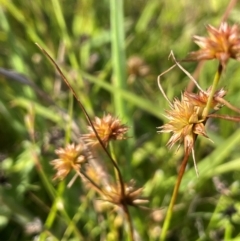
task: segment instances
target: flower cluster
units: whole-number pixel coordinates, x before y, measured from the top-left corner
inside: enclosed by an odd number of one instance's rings
[[[203,92],[201,91],[198,93],[197,94],[188,92],[185,91],[183,95],[185,101],[186,101],[194,105],[197,110],[198,115],[201,115],[203,111],[207,104],[208,99],[212,89],[211,85],[207,90],[208,91]],[[219,99],[222,99],[226,94],[226,89],[225,91],[222,87],[221,89],[215,92],[213,96],[213,98],[211,102],[211,109],[214,110],[218,110],[223,106],[221,105],[223,104],[219,103]]]
[[[103,116],[103,118],[95,117],[95,121],[93,121],[93,126],[88,126],[89,133],[82,135],[82,141],[86,141],[86,146],[96,146],[99,142],[95,134],[94,129],[103,143],[106,147],[111,140],[121,140],[125,138],[125,135],[128,129],[126,125],[122,124],[118,118],[112,116],[112,115],[108,114]],[[87,158],[85,149],[83,143],[77,145],[73,144],[66,145],[66,148],[60,148],[55,151],[59,158],[52,161],[51,162],[57,172],[53,179],[58,179],[63,180],[73,168],[76,171],[78,171],[83,163],[87,163]]]
[[[127,206],[134,206],[147,203],[148,201],[141,197],[142,192],[142,188],[135,188],[134,183],[124,184],[121,175],[120,170],[117,169],[118,174],[116,184],[109,184],[108,175],[101,166],[99,162],[95,163],[95,160],[89,160],[88,165],[81,169],[81,166],[87,162],[86,152],[83,144],[70,144],[63,148],[57,149],[56,152],[59,158],[52,161],[51,163],[56,171],[54,178],[62,180],[68,175],[71,170],[75,170],[82,180],[85,181],[87,187],[96,191],[106,202],[111,203],[121,208],[126,211]],[[89,147],[95,147],[99,142],[95,133],[96,131],[106,148],[110,140],[121,140],[125,138],[125,135],[128,129],[125,124],[121,124],[120,120],[109,114],[103,116],[103,118],[96,117],[91,126],[88,127],[89,133],[82,135],[82,141],[84,141],[88,150],[90,153]]]
[[[81,144],[76,145],[74,144],[70,144],[65,147],[67,148],[60,148],[55,151],[59,158],[52,161],[51,162],[54,168],[57,172],[54,177],[54,179],[58,179],[62,180],[67,176],[69,172],[73,169],[77,171],[79,170],[82,164],[86,163],[87,159],[87,157],[85,153],[84,146]]]
[[[95,117],[95,119],[93,122],[94,127],[97,132],[99,137],[102,141],[107,148],[109,141],[114,140],[120,140],[125,139],[125,135],[128,130],[127,126],[121,123],[121,121],[117,118],[109,114],[103,116],[103,118]],[[92,127],[93,126],[88,126],[89,133],[87,134],[82,135],[82,139],[85,141],[88,146],[92,146],[92,147],[99,144],[99,142]]]
[[[114,204],[120,206],[128,205],[133,206],[137,205],[142,204],[148,203],[148,199],[144,198],[141,197],[143,188],[135,188],[135,184],[133,180],[130,180],[132,181],[128,184],[125,184],[124,189],[124,195],[122,192],[121,187],[119,184],[115,185],[106,185],[103,191],[104,200],[106,201]]]
[[[205,92],[200,91],[198,94],[185,92],[181,95],[181,100],[177,99],[174,100],[171,106],[171,110],[166,110],[166,117],[169,121],[169,122],[160,127],[158,132],[173,133],[170,139],[166,145],[171,148],[176,142],[184,143],[185,153],[189,149],[193,148],[196,135],[200,135],[208,138],[205,129],[204,121],[202,114],[206,105],[211,91],[211,87]],[[218,101],[218,98],[223,98],[227,92],[223,89],[220,90],[215,92],[212,102],[211,106],[213,110],[219,109],[221,105]]]

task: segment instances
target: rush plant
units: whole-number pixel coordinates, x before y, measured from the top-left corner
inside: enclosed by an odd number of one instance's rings
[[[240,136],[239,79],[240,41],[239,8],[236,0],[224,1],[209,0],[197,7],[190,1],[160,0],[120,0],[100,1],[88,0],[12,1],[0,0],[0,37],[1,41],[0,78],[0,240],[19,241],[33,240],[40,241],[199,241],[239,240],[240,236],[240,201],[239,187],[240,155],[239,148]]]

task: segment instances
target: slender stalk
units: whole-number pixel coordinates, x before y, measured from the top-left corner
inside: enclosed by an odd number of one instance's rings
[[[67,226],[73,230],[74,234],[77,238],[77,240],[81,241],[85,239],[84,238],[83,236],[76,225],[76,224],[71,221],[71,219],[67,213],[64,208],[60,210],[60,213],[63,215],[64,221],[67,225]]]
[[[219,63],[218,69],[215,75],[212,86],[211,92],[209,96],[207,104],[204,110],[202,115],[203,119],[204,120],[205,120],[209,113],[211,106],[213,98],[215,92],[220,79],[222,73],[223,67],[221,63]]]
[[[188,150],[185,154],[179,171],[178,176],[173,192],[169,206],[167,212],[166,216],[161,233],[159,241],[164,241],[166,238],[167,233],[170,223],[173,212],[173,208],[176,201],[179,189],[186,166],[188,162],[189,156],[191,152],[191,151],[189,148]]]
[[[83,216],[83,215],[86,211],[88,207],[88,202],[82,202],[78,208],[76,212],[73,217],[69,223],[69,224],[65,231],[61,240],[62,241],[69,241],[71,235],[74,231],[75,224],[79,223],[79,222]],[[93,189],[92,191],[91,189],[86,196],[86,197],[88,200],[92,200],[94,193]],[[83,240],[83,236],[82,239],[80,240]]]
[[[129,232],[130,240],[132,241],[136,240],[134,238],[134,230],[132,221],[131,216],[127,205],[126,203],[123,207],[124,212],[129,226]]]
[[[88,177],[88,175],[83,172],[79,172],[78,170],[75,170],[79,177],[82,178],[84,177],[92,186],[93,189],[101,195],[104,195],[104,193],[101,189],[92,179]]]
[[[234,106],[230,103],[224,99],[220,97],[216,97],[215,100],[227,107],[232,110],[240,114],[240,109]]]
[[[228,18],[230,13],[231,13],[232,9],[234,8],[238,1],[236,0],[230,0],[227,7],[224,9],[226,9],[221,19],[221,22],[223,22],[227,21]]]
[[[68,112],[69,118],[66,124],[65,135],[65,144],[69,143],[71,139],[71,133],[72,129],[71,128],[71,124],[73,120],[73,108],[74,98],[72,93],[70,91],[69,93],[69,97]]]
[[[99,136],[88,113],[83,104],[78,96],[76,92],[70,84],[60,68],[54,60],[48,53],[48,52],[39,45],[36,42],[36,44],[39,48],[49,59],[58,71],[65,83],[69,88],[77,101],[85,116],[89,124],[92,128],[102,148],[110,160],[118,175],[119,180],[121,188],[121,192],[122,196],[125,196],[124,182],[123,179],[121,172],[116,162],[112,157],[105,146],[103,142]]]
[[[240,117],[238,116],[232,116],[224,115],[214,114],[210,114],[209,113],[208,118],[212,117],[210,118],[217,118],[226,120],[236,122],[240,122]]]
[[[56,191],[52,185],[43,169],[41,164],[40,163],[38,156],[35,150],[32,151],[33,158],[35,162],[36,168],[41,179],[51,199],[54,200],[56,196]],[[34,143],[33,143],[34,145],[36,144]]]
[[[231,240],[232,236],[232,232],[233,230],[232,225],[230,221],[228,221],[227,225],[225,227],[224,239],[225,241],[230,240]]]
[[[51,207],[50,212],[49,212],[46,220],[44,224],[44,227],[48,230],[50,230],[56,218],[58,210],[58,204],[61,198],[62,193],[65,187],[65,185],[61,182],[58,187],[57,193],[61,196],[56,196],[54,201]],[[39,238],[40,241],[43,241],[47,239],[48,235],[46,232],[42,232]]]
[[[109,143],[110,152],[111,156],[112,156],[114,161],[115,161],[116,165],[118,165],[116,160],[116,156],[114,150],[114,148],[112,142]],[[116,169],[114,169],[116,180],[118,183],[119,181],[118,175]]]

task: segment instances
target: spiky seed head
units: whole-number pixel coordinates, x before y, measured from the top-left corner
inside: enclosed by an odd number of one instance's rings
[[[211,92],[212,87],[210,87],[204,92],[200,91],[199,93],[192,93],[185,91],[183,94],[183,99],[188,102],[195,106],[195,109],[199,117],[202,113],[207,104],[208,99]],[[226,94],[226,89],[225,91],[222,87],[221,89],[216,91],[213,97],[211,105],[211,108],[215,110],[218,110],[222,105],[223,104],[219,103],[218,98],[223,98]]]
[[[194,36],[193,39],[196,44],[200,47],[200,50],[191,53],[187,56],[186,60],[195,61],[205,60],[218,59],[224,68],[225,67],[229,58],[234,58],[232,59],[240,60],[240,30],[238,25],[234,24],[233,26],[229,26],[227,22],[223,22],[218,29],[210,25],[206,26],[209,36],[209,37]]]
[[[183,93],[181,100],[177,99],[174,100],[171,106],[171,110],[166,110],[166,117],[169,121],[169,122],[160,127],[158,133],[164,132],[167,133],[172,133],[171,137],[167,144],[170,149],[175,143],[180,142],[180,143],[184,142],[185,153],[189,149],[193,148],[196,135],[201,135],[207,137],[204,125],[201,122],[201,117],[198,113],[195,105],[191,102],[186,100]]]
[[[86,162],[87,160],[83,145],[81,144],[76,145],[74,144],[69,144],[64,148],[60,148],[55,151],[59,158],[52,161],[51,160],[51,164],[56,171],[56,173],[53,179],[58,179],[63,180],[68,174],[72,169],[79,170],[82,164]]]
[[[121,188],[119,184],[115,185],[106,185],[103,191],[104,195],[104,199],[109,202],[119,206],[123,206],[127,205],[134,206],[148,203],[148,200],[145,198],[141,197],[143,189],[144,188],[135,188],[135,183],[132,179],[131,182],[129,184],[125,184],[124,189],[124,197],[123,194],[121,192]]]
[[[121,123],[121,122],[118,118],[114,117],[110,114],[108,114],[103,116],[103,118],[95,117],[95,119],[93,122],[94,127],[96,130],[100,138],[105,146],[107,146],[110,140],[121,140],[126,138],[125,135],[128,130],[127,126]],[[88,129],[89,133],[87,134],[82,135],[83,140],[85,140],[87,145],[90,146],[94,146],[98,144],[99,143],[95,134],[92,127],[88,125]]]

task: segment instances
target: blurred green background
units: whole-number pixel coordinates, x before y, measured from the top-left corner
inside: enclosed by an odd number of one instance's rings
[[[35,45],[36,42],[48,51],[57,62],[73,86],[91,116],[101,116],[105,113],[112,113],[131,127],[130,139],[114,144],[121,169],[126,182],[134,179],[139,187],[144,186],[144,194],[149,200],[148,207],[155,211],[147,211],[134,208],[130,209],[137,235],[139,240],[158,240],[167,207],[169,203],[183,153],[182,146],[176,153],[176,147],[169,151],[166,147],[169,135],[156,133],[156,128],[165,122],[164,110],[169,108],[157,85],[157,76],[174,64],[167,58],[172,49],[177,59],[183,59],[189,52],[198,49],[191,39],[194,34],[207,36],[205,26],[209,24],[218,27],[230,1],[206,0],[199,1],[183,0],[125,0],[123,10],[124,18],[118,18],[113,30],[114,15],[121,14],[121,9],[113,9],[109,1],[79,0],[0,0],[0,177],[0,241],[55,240],[127,240],[127,236],[119,223],[118,214],[98,211],[94,200],[98,198],[94,192],[88,190],[79,180],[70,188],[66,188],[67,181],[60,184],[52,181],[53,171],[49,162],[57,157],[53,151],[69,142],[77,141],[80,133],[85,133],[87,124],[85,118],[78,105],[52,65]],[[213,119],[207,123],[207,132],[213,143],[204,138],[198,138],[195,149],[200,175],[197,179],[191,159],[189,163],[181,187],[169,233],[168,240],[174,241],[211,240],[240,240],[240,195],[239,191],[240,179],[240,135],[239,124]],[[226,99],[234,105],[239,107],[240,97],[240,63],[231,59],[219,84],[229,90]],[[176,68],[163,77],[163,87],[170,100],[181,95],[186,88],[191,88],[190,80]],[[196,74],[197,63],[184,63],[183,65],[191,74],[195,73],[203,90],[210,86],[217,67],[217,62],[211,61],[202,65]],[[228,23],[240,23],[240,4],[236,3],[228,15]],[[125,89],[119,90],[112,80],[118,78],[122,78],[120,85]],[[236,115],[233,111],[223,108],[221,114]],[[109,167],[109,161],[104,159],[104,163]],[[52,196],[53,191],[57,193],[57,198]],[[120,76],[115,71],[119,68]],[[114,62],[116,56],[120,57]]]

